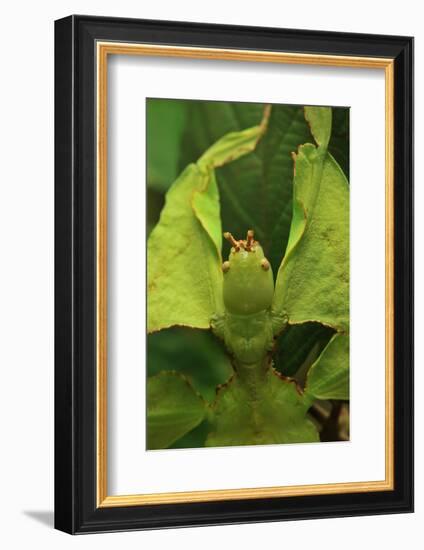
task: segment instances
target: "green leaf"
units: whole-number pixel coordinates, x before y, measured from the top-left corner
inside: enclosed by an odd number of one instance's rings
[[[150,98],[146,99],[146,142],[147,164],[147,187],[159,191],[166,191],[177,177],[179,170],[180,143],[185,125],[186,115],[186,102],[182,100],[176,100]]]
[[[342,332],[347,330],[349,322],[349,190],[347,181],[342,171],[331,155],[327,153],[324,145],[318,148],[311,144],[306,144],[299,147],[295,160],[295,174],[292,223],[286,253],[277,276],[273,307],[274,314],[292,324],[297,324],[312,321],[321,323]],[[328,122],[310,116],[311,126],[321,143],[327,143]]]
[[[173,372],[164,372],[147,379],[147,448],[151,450],[167,448],[185,434],[197,426],[204,419],[206,412],[206,405],[202,398],[196,393],[188,381],[183,376]]]
[[[297,443],[319,441],[318,433],[314,425],[307,417],[307,412],[310,402],[299,394],[295,384],[279,377],[273,369],[269,369],[261,383],[255,385],[255,394],[253,398],[250,386],[242,383],[236,374],[227,384],[219,389],[216,400],[213,406],[212,425],[212,430],[206,441],[207,446],[251,445],[262,444]]]
[[[266,128],[267,116],[265,115],[261,125],[235,133],[231,133],[223,137],[201,156],[197,164],[190,164],[174,183],[166,194],[166,201],[158,223],[150,234],[148,241],[148,332],[153,332],[176,325],[207,329],[213,314],[222,311],[222,279],[221,260],[222,232],[220,220],[219,195],[214,172],[215,167],[232,161],[253,150]]]
[[[326,108],[312,107],[305,107],[305,119],[309,122],[313,136],[318,145],[328,149],[329,153],[333,156],[342,169],[346,177],[349,178],[349,108],[339,107]]]
[[[331,107],[322,107],[304,106],[304,112],[305,118],[309,124],[311,129],[311,132],[317,144],[321,147],[326,150],[330,141],[332,125],[332,111]]]
[[[215,397],[217,385],[225,383],[232,374],[232,369],[230,359],[221,341],[214,337],[211,331],[199,330],[182,327],[174,327],[147,335],[147,376],[153,376],[162,371],[174,370],[186,376],[198,392],[208,400],[212,401]]]
[[[217,170],[217,179],[222,200],[221,215],[223,228],[238,237],[244,236],[249,228],[254,229],[256,238],[260,241],[275,273],[281,263],[288,237],[292,213],[292,193],[293,165],[291,154],[302,143],[311,139],[311,135],[303,114],[303,108],[296,106],[272,105],[268,128],[258,145],[252,153]],[[189,103],[189,116],[183,142],[183,159],[188,162],[197,156],[223,133],[238,130],[259,121],[262,116],[264,105],[251,103],[207,102],[194,101]],[[225,241],[223,255],[228,256],[229,246]]]
[[[188,164],[195,161],[222,136],[235,131],[239,131],[259,124],[262,119],[264,104],[190,100],[185,102],[187,107],[187,116],[180,149],[180,170]]]
[[[180,438],[172,444],[169,448],[174,449],[200,448],[205,447],[206,438],[207,438],[210,428],[209,422],[206,419],[197,426],[192,430]]]
[[[210,147],[201,157],[198,162],[199,166],[204,168],[213,167],[217,168],[223,166],[229,162],[236,160],[244,155],[253,151],[256,146],[259,139],[263,134],[267,128],[270,112],[270,106],[265,106],[263,113],[262,119],[259,125],[240,131],[227,133],[224,138],[219,140]]]
[[[336,333],[308,372],[306,388],[307,393],[319,399],[332,399],[349,400],[349,335]]]

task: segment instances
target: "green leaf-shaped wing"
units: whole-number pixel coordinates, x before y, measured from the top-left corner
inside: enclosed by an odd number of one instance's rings
[[[220,304],[220,289],[222,279],[217,248],[208,234],[203,228],[193,209],[193,194],[202,188],[202,184],[208,183],[205,193],[205,201],[209,203],[209,211],[215,211],[210,223],[219,225],[219,199],[215,180],[211,177],[207,183],[197,165],[192,164],[184,171],[166,194],[166,202],[161,214],[160,220],[153,230],[148,240],[148,252],[147,256],[148,270],[148,331],[152,332],[176,325],[182,325],[208,329],[210,317]]]
[[[224,386],[219,389],[216,400],[213,406],[213,428],[206,441],[206,446],[220,446],[292,443],[315,442],[320,440],[314,424],[307,418],[307,412],[310,402],[301,395],[293,382],[281,378],[273,369],[269,369],[263,379],[255,387],[256,394],[253,400],[247,385],[242,383],[236,375]]]
[[[197,426],[204,418],[207,410],[205,402],[195,391],[186,378],[176,372],[163,372],[147,380],[147,449],[160,449],[167,448],[185,434]]]
[[[266,109],[262,122],[257,126],[241,131],[227,134],[210,147],[195,164],[190,164],[173,184],[166,195],[166,201],[158,223],[150,234],[148,241],[148,332],[153,332],[176,325],[180,325],[205,329],[209,327],[210,320],[213,314],[222,311],[222,282],[221,259],[222,232],[220,218],[219,195],[215,177],[215,168],[237,159],[253,150],[265,130],[270,111]]]
[[[305,108],[305,114],[318,145],[306,144],[300,146],[295,158],[295,170],[292,224],[286,254],[278,272],[273,307],[273,311],[277,318],[295,324],[313,321],[332,327],[341,332],[347,331],[349,322],[349,193],[347,181],[342,171],[334,159],[326,150],[331,130],[331,108]]]
[[[312,107],[304,106],[304,116],[310,126],[311,132],[315,140],[319,147],[326,151],[330,140],[332,128],[332,111],[330,107]]]

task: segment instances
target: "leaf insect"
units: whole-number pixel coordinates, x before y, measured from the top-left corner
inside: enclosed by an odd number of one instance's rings
[[[273,315],[271,309],[274,292],[274,279],[271,265],[265,255],[260,243],[254,239],[254,231],[249,229],[245,240],[236,240],[231,233],[227,232],[223,235],[232,245],[228,260],[221,265],[224,276],[223,285],[223,293],[224,313],[213,317],[211,323],[212,329],[217,336],[223,339],[226,346],[233,358],[234,365],[239,377],[246,380],[253,386],[258,375],[267,369],[270,362],[268,354],[272,351],[274,344]]]

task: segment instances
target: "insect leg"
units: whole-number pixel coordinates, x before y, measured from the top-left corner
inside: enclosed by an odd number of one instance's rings
[[[218,338],[223,339],[224,339],[224,334],[225,316],[221,314],[215,314],[211,319],[210,324],[212,331]]]

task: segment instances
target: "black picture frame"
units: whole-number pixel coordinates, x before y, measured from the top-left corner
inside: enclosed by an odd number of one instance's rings
[[[82,16],[73,15],[55,22],[55,527],[71,534],[139,529],[257,522],[407,512],[413,511],[413,39],[409,37],[234,26]],[[394,402],[394,490],[385,491],[138,506],[98,507],[96,495],[96,259],[96,104],[94,91],[96,84],[96,42],[100,40],[160,44],[348,56],[389,58],[394,60]]]

